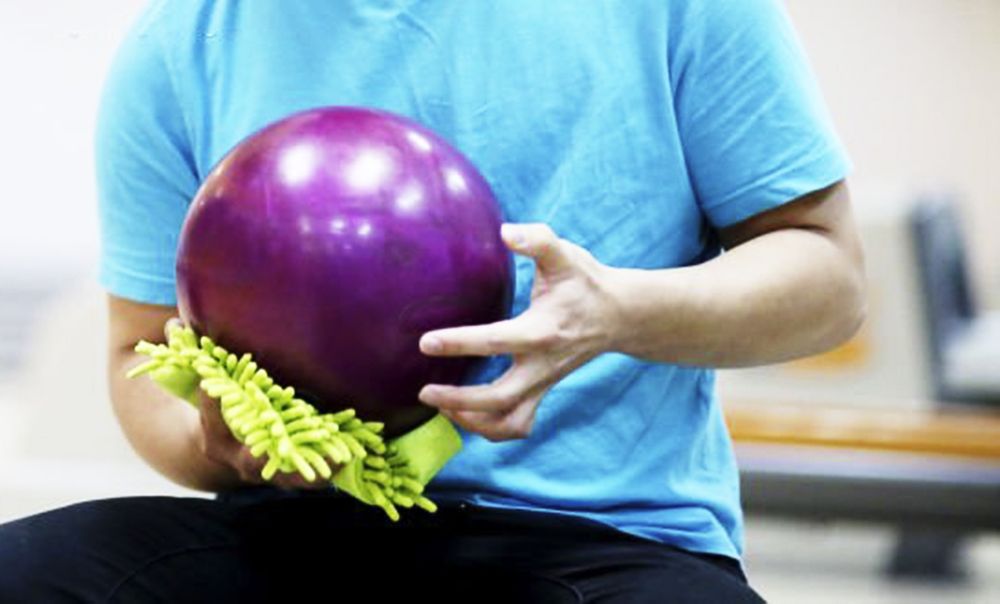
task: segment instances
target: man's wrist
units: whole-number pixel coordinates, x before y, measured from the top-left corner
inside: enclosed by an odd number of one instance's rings
[[[202,491],[213,492],[220,492],[240,486],[244,482],[239,475],[238,471],[232,465],[213,458],[207,454],[206,439],[199,415],[190,425],[186,436],[185,475],[180,480],[184,486]]]
[[[609,351],[663,361],[672,355],[670,349],[673,343],[669,338],[661,338],[660,334],[676,332],[668,323],[683,319],[681,297],[684,291],[682,269],[657,270],[609,267],[606,281],[608,296],[610,300],[608,346]]]

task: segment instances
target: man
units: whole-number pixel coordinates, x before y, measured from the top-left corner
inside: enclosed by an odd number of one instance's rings
[[[97,136],[103,236],[102,282],[110,293],[110,378],[116,414],[134,447],[154,468],[182,485],[223,494],[218,501],[132,499],[83,504],[0,528],[0,560],[29,578],[16,589],[40,589],[41,559],[15,544],[27,535],[44,544],[63,529],[78,541],[63,551],[43,550],[61,593],[123,599],[244,599],[324,586],[324,565],[286,553],[310,543],[340,544],[369,561],[391,547],[390,567],[407,578],[367,586],[376,599],[402,583],[442,598],[511,601],[729,602],[760,601],[742,575],[738,477],[709,368],[771,363],[822,351],[851,336],[864,315],[862,261],[844,180],[848,167],[783,10],[773,0],[589,2],[355,0],[248,3],[153,1],[126,40],[109,77]],[[260,482],[254,460],[226,433],[210,400],[197,413],[144,381],[124,381],[137,339],[161,340],[164,322],[176,315],[173,266],[178,229],[199,182],[231,146],[261,126],[294,111],[320,105],[364,105],[395,111],[425,123],[467,154],[491,182],[508,218],[503,237],[518,257],[515,317],[499,324],[439,330],[421,338],[424,354],[493,356],[473,386],[427,385],[419,397],[463,427],[464,450],[429,485],[428,495],[443,505],[435,516],[410,515],[401,528],[387,527],[348,500],[286,475],[274,487],[242,488]],[[330,555],[333,576],[357,577],[362,570],[344,550]],[[112,561],[104,566],[72,564],[84,555]]]

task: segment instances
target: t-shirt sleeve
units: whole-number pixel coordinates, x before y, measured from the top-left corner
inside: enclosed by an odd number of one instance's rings
[[[685,12],[670,47],[671,80],[679,128],[690,178],[699,202],[709,221],[716,227],[725,227],[841,180],[849,173],[849,162],[833,128],[816,83],[786,11],[777,0],[713,0],[709,2],[676,2]]]
[[[105,82],[97,120],[95,148],[98,206],[101,231],[100,283],[109,293],[140,302],[171,305],[176,303],[174,266],[178,237],[189,202],[196,190],[198,182],[190,148],[188,132],[155,29],[155,14],[148,10],[134,25],[118,50]]]

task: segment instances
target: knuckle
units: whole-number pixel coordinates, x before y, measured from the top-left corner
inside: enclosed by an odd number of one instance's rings
[[[527,438],[530,434],[531,430],[530,426],[524,425],[519,425],[509,428],[508,433],[512,436],[510,437],[520,439]]]
[[[211,448],[209,444],[209,440],[204,433],[203,430],[200,435],[196,439],[196,446],[198,451],[203,455],[207,457],[211,457]]]
[[[474,432],[476,428],[458,412],[450,410],[443,410],[442,413],[451,421],[463,429]]]
[[[537,232],[540,239],[547,242],[553,242],[558,239],[557,235],[550,225],[546,223],[537,223]]]
[[[496,443],[505,441],[511,439],[502,432],[498,431],[489,431],[481,434],[487,439],[492,442]]]
[[[591,268],[599,264],[598,260],[590,251],[585,248],[575,244],[566,243],[566,247],[576,258],[581,264],[587,265]]]
[[[494,400],[498,407],[501,407],[505,409],[515,406],[520,402],[521,398],[518,392],[511,390],[509,391],[502,391],[497,394]]]
[[[539,239],[536,248],[539,254],[546,255],[550,254],[556,250],[557,246],[557,240],[548,236],[544,236]]]
[[[565,340],[565,334],[560,330],[556,328],[549,328],[551,329],[539,330],[534,337],[534,342],[537,347],[544,349],[552,349],[557,347]]]
[[[287,488],[299,488],[307,482],[302,476],[295,471],[286,473],[282,473],[281,476],[283,486]]]
[[[236,465],[228,454],[225,448],[221,447],[215,442],[210,439],[204,443],[203,454],[210,459],[218,463],[221,463],[232,466]]]
[[[491,334],[487,337],[486,341],[487,353],[496,354],[504,352],[505,346],[504,338],[498,334]]]
[[[238,459],[236,464],[240,472],[247,475],[255,475],[258,469],[255,464],[252,463],[244,458],[238,458]]]
[[[496,442],[506,441],[527,438],[529,431],[519,426],[506,426],[492,431],[488,437],[491,441]]]
[[[255,473],[242,466],[237,466],[236,468],[239,478],[244,482],[252,483],[260,481],[260,477]]]

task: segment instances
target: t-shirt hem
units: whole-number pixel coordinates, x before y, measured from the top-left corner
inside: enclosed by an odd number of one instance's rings
[[[172,306],[176,305],[176,293],[173,285],[146,279],[141,279],[104,268],[100,272],[98,278],[99,285],[110,294],[122,298],[142,303]]]
[[[741,222],[758,214],[781,206],[802,196],[828,187],[844,179],[850,174],[852,167],[848,159],[832,151],[818,155],[807,162],[793,166],[766,179],[743,188],[734,194],[714,203],[704,206],[704,210],[716,227],[725,227]]]

